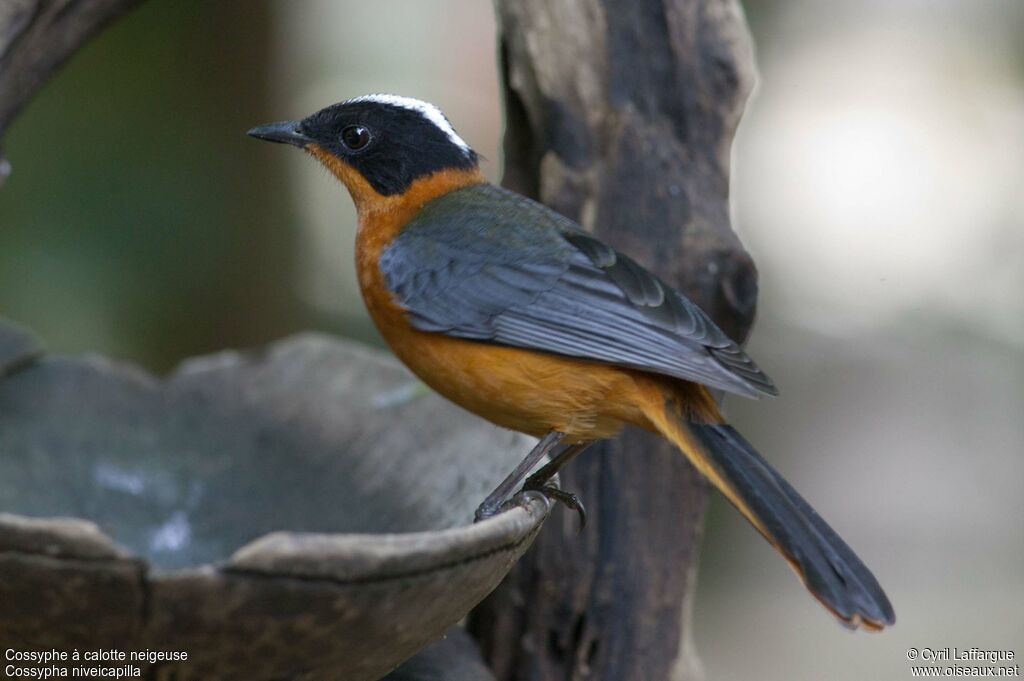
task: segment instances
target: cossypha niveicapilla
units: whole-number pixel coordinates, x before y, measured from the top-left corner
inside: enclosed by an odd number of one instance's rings
[[[332,105],[305,118],[252,128],[250,136],[300,147],[318,159],[348,188],[358,212],[356,259],[358,279],[370,315],[394,353],[422,380],[453,402],[501,426],[539,437],[540,443],[479,508],[477,518],[491,516],[518,487],[541,491],[582,511],[578,499],[549,485],[550,476],[591,442],[615,435],[627,423],[670,439],[790,563],[811,593],[847,626],[879,629],[894,622],[893,608],[872,573],[796,491],[722,417],[708,388],[754,397],[778,394],[772,382],[696,305],[631,259],[595,238],[572,221],[530,199],[488,183],[480,172],[477,156],[434,105],[394,95],[368,95]],[[532,476],[529,471],[547,454],[552,460]]]

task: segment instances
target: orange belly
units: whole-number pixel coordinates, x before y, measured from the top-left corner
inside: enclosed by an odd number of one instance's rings
[[[498,346],[412,330],[403,321],[374,319],[397,356],[419,377],[432,388],[460,406],[499,425],[538,437],[551,430],[557,430],[579,440],[612,437],[626,423],[646,422],[642,414],[630,405],[638,403],[632,396],[640,388],[632,372],[608,366],[520,349]]]

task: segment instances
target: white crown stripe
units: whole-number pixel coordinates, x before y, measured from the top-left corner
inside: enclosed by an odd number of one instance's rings
[[[371,102],[394,106],[418,112],[443,132],[451,142],[467,153],[471,151],[470,147],[455,131],[451,124],[440,109],[434,105],[424,101],[396,95],[386,94],[370,94],[349,99],[346,103]]]

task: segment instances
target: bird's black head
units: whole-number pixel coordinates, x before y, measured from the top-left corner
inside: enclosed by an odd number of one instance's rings
[[[348,100],[325,108],[299,121],[288,121],[256,127],[248,131],[249,135],[270,141],[290,144],[309,150],[329,167],[335,160],[356,171],[379,195],[390,196],[403,193],[414,180],[447,169],[469,170],[477,167],[478,156],[457,134],[441,111],[433,105],[419,100],[391,95],[369,95]]]

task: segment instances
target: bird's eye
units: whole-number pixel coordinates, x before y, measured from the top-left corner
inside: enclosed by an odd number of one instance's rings
[[[364,148],[370,141],[371,135],[368,129],[362,126],[353,125],[343,129],[341,135],[341,141],[347,148],[354,151]]]

